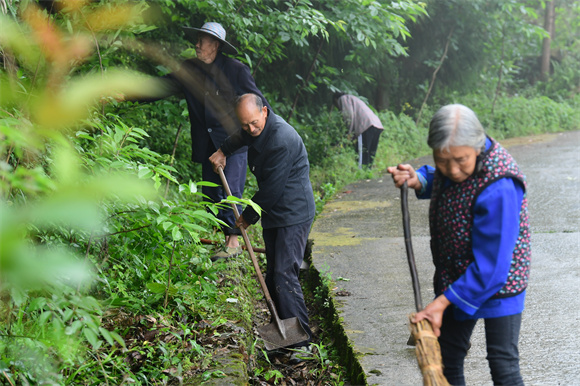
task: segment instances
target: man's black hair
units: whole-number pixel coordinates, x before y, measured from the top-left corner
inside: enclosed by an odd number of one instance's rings
[[[333,103],[336,103],[340,97],[344,96],[345,95],[347,94],[343,92],[334,92],[333,95]]]

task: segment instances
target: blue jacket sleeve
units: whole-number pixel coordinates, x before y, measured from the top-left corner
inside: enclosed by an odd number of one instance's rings
[[[509,273],[513,251],[519,232],[519,211],[523,197],[524,191],[522,186],[512,178],[503,178],[491,184],[480,194],[475,203],[474,210],[474,220],[472,234],[472,246],[475,259],[468,267],[465,273],[448,288],[444,294],[452,303],[468,315],[473,315],[485,302],[502,288]]]
[[[415,191],[417,198],[422,199],[428,199],[431,197],[433,182],[434,178],[435,168],[429,165],[424,165],[416,171],[417,175],[423,186],[420,191]]]

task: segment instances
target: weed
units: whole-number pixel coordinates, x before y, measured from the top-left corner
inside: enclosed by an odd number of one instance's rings
[[[269,369],[267,370],[263,368],[257,368],[255,369],[254,370],[254,376],[257,377],[262,377],[267,381],[276,385],[283,379],[284,379],[284,375],[279,371],[274,369]]]

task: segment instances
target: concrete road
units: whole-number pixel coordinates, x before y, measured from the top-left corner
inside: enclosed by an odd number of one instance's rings
[[[422,380],[416,361],[414,348],[406,345],[408,336],[407,315],[414,311],[413,293],[402,234],[402,221],[400,205],[400,191],[394,187],[390,175],[373,180],[362,181],[349,186],[327,205],[315,222],[311,235],[314,242],[312,257],[314,266],[320,271],[329,273],[336,285],[336,292],[346,291],[350,296],[335,296],[346,331],[358,355],[369,385],[422,385]],[[527,175],[529,187],[529,206],[532,235],[532,269],[521,333],[520,348],[522,374],[526,385],[580,385],[580,253],[580,132],[562,133],[502,141]],[[422,288],[423,304],[427,304],[433,297],[431,279],[433,272],[429,247],[427,211],[429,201],[419,201],[411,193],[409,199],[413,245]],[[480,320],[473,335],[472,347],[466,360],[465,370],[467,385],[492,385],[486,358],[483,324]],[[409,162],[417,167],[432,162],[431,156]]]

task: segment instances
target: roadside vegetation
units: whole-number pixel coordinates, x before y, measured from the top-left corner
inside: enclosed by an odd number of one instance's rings
[[[144,77],[168,74],[180,59],[196,55],[180,30],[180,25],[201,26],[204,21],[221,21],[273,108],[299,131],[308,150],[318,214],[330,198],[350,182],[384,175],[386,167],[429,153],[425,140],[430,116],[444,103],[462,103],[474,109],[490,134],[496,139],[580,129],[580,5],[576,2],[531,0],[411,1],[311,1],[163,0],[155,1],[34,1],[0,0],[0,384],[150,385],[215,382],[236,372],[250,384],[348,385],[348,377],[328,311],[330,279],[305,271],[304,284],[316,338],[309,361],[292,365],[265,355],[254,328],[270,320],[249,259],[244,257],[214,265],[209,259],[221,237],[213,212],[234,200],[215,205],[202,202],[200,166],[192,163],[186,102],[173,98],[149,104],[117,103],[114,95],[139,89]],[[339,112],[330,108],[332,93],[338,90],[363,96],[377,111],[385,128],[373,169],[360,169]],[[260,224],[249,229],[254,247],[262,247]],[[257,186],[250,173],[244,197],[251,197]]]

